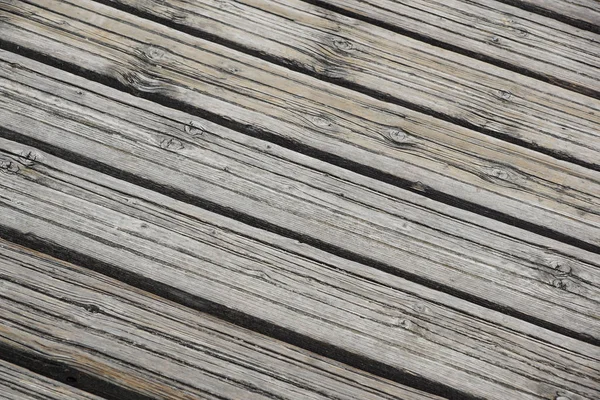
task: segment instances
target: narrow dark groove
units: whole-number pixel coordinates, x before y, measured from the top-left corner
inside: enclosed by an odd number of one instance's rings
[[[497,1],[534,13],[538,14],[542,16],[554,19],[561,22],[575,27],[581,29],[590,31],[594,33],[600,34],[600,25],[595,25],[583,20],[573,18],[553,11],[549,9],[530,4],[526,4],[519,0],[497,0]]]
[[[478,132],[537,152],[590,169],[600,171],[600,163],[589,162],[569,155],[563,152],[551,149],[495,131],[483,128],[466,120],[457,118],[411,102],[360,84],[349,81],[342,78],[334,78],[323,74],[319,74],[302,64],[270,54],[250,48],[224,38],[145,12],[130,6],[114,3],[109,0],[93,0],[98,2],[152,21],[193,36],[219,44],[240,52],[259,58],[263,60],[341,87],[356,91],[381,101],[395,104]],[[543,76],[534,76],[516,66],[509,67],[500,65],[501,60],[491,61],[480,58],[485,56],[463,50],[459,51],[454,47],[442,43],[436,44],[430,38],[422,37],[417,39],[440,47],[467,55],[528,76],[554,84],[559,81],[555,78],[551,79]],[[569,83],[560,81],[562,86],[589,96],[600,99],[600,93],[584,87],[573,88]],[[303,0],[320,6],[319,1]],[[410,37],[410,32],[397,32]],[[359,18],[351,13],[347,13],[354,18]],[[385,23],[378,21],[380,25]]]
[[[442,384],[404,372],[398,369],[338,347],[301,334],[256,317],[191,294],[168,285],[124,270],[116,266],[102,262],[70,249],[65,248],[40,238],[0,226],[0,237],[18,244],[52,256],[65,261],[85,267],[167,299],[259,333],[291,344],[351,366],[410,387],[453,400],[478,400],[478,398]],[[79,385],[85,385],[83,389],[92,393],[96,390],[106,391],[111,397],[104,396],[108,399],[121,399],[146,400],[147,398],[138,394],[134,397],[115,397],[119,389],[110,384],[92,376],[84,376],[80,371],[74,370],[67,365],[57,365],[47,362],[41,358],[35,358],[0,343],[0,357],[14,363],[51,378],[65,381],[64,375],[75,376]],[[98,388],[87,388],[87,382],[99,381]]]
[[[301,0],[307,3],[338,13],[351,18],[359,20],[422,42],[476,59],[523,75],[573,91],[595,98],[600,98],[600,92],[594,90],[580,85],[575,85],[561,79],[546,76],[533,70],[518,66],[502,60],[480,53],[450,44],[416,32],[407,30],[389,23],[356,13],[337,6],[332,5],[320,0]]]
[[[65,362],[61,362],[44,358],[41,354],[33,354],[24,350],[9,346],[7,343],[0,341],[0,358],[6,361],[51,379],[55,380],[109,400],[154,400],[151,398],[130,390],[109,381],[101,379],[91,374],[85,372]]]
[[[66,150],[21,135],[0,127],[0,137],[34,147],[60,158],[147,189],[157,192],[175,199],[241,222],[254,227],[305,243],[311,246],[339,257],[360,263],[379,270],[408,280],[481,306],[536,325],[561,334],[596,345],[600,345],[600,339],[577,332],[555,324],[526,314],[514,309],[491,302],[485,299],[412,273],[407,272],[368,257],[320,240],[268,222],[256,217],[186,193],[183,190],[165,186],[117,168]],[[0,227],[0,231],[5,228]]]
[[[85,69],[78,65],[65,62],[30,49],[26,49],[0,39],[0,49],[8,50],[53,67],[59,68],[82,77],[131,94],[170,108],[188,113],[261,140],[267,141],[351,171],[398,187],[446,204],[500,221],[519,228],[595,253],[600,254],[600,246],[595,245],[554,230],[550,228],[522,220],[513,216],[508,215],[425,186],[420,182],[413,182],[356,162],[289,139],[284,138],[251,125],[242,124],[233,120],[158,93],[141,92],[120,82],[115,78],[104,75]],[[14,138],[17,142],[23,139]]]

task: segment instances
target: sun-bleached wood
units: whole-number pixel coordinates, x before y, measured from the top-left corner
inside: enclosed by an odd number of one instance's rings
[[[240,218],[251,218],[254,225],[263,226],[329,250],[453,292],[460,293],[553,325],[570,332],[597,340],[599,277],[597,255],[443,204],[219,126],[191,115],[161,106],[9,53],[0,53],[0,94],[6,99],[0,106],[0,118],[3,128],[25,141],[35,140],[51,146],[56,154],[69,157],[80,163],[95,162],[98,170],[110,165],[113,175],[128,174],[128,179],[172,196]]]
[[[34,373],[26,369],[7,362],[0,359],[0,399],[5,400],[63,400],[67,399],[72,400],[103,400],[99,397],[95,396],[59,382]],[[0,244],[0,252],[3,250]]]
[[[279,236],[174,200],[157,193],[67,162],[33,148],[1,139],[4,172],[0,173],[0,224],[4,235],[58,252],[64,256],[89,259],[90,266],[156,291],[158,295],[176,296],[179,301],[202,310],[215,310],[217,305],[227,314],[236,313],[260,321],[260,326],[274,326],[365,359],[371,360],[389,371],[453,389],[456,397],[472,396],[493,399],[540,399],[563,393],[574,400],[593,399],[598,393],[598,371],[600,355],[598,347],[584,343],[351,261],[342,259]],[[12,299],[18,289],[9,283],[3,283]],[[45,325],[36,315],[25,319]]]
[[[473,57],[477,57],[515,71],[529,74],[561,86],[600,97],[600,74],[597,69],[600,46],[599,24],[600,8],[596,0],[582,0],[588,4],[595,3],[595,11],[574,5],[577,1],[565,0],[413,0],[407,1],[385,0],[316,0],[318,4],[358,17],[393,30]],[[505,3],[511,1],[520,5],[538,3],[537,8],[550,10],[554,13],[569,13],[568,8],[573,12],[569,19],[580,20],[582,15],[586,25],[592,25],[591,21],[596,19],[596,33],[587,31],[539,14],[532,13]],[[114,2],[127,0],[104,0]]]
[[[543,15],[555,16],[577,26],[582,26],[587,29],[600,33],[600,2],[597,0],[500,0],[502,1],[523,8],[533,10]]]
[[[500,213],[513,223],[533,229],[547,229],[553,235],[586,248],[600,251],[600,210],[596,206],[600,197],[600,172],[580,167],[387,103],[285,69],[99,4],[81,0],[77,8],[68,2],[43,1],[44,9],[16,1],[2,5],[0,32],[4,40],[75,65],[97,76],[117,80],[128,89],[161,99],[198,113],[208,112],[224,123],[229,123],[260,135],[269,135],[307,153],[319,152],[322,157],[398,180],[414,190],[449,199],[453,204]],[[57,14],[45,8],[54,8],[64,14]]]
[[[161,1],[109,0],[110,5],[124,6],[179,29],[211,38],[275,62],[382,97],[388,100],[426,111],[499,136],[520,140],[555,154],[562,154],[599,167],[600,145],[589,145],[589,138],[600,138],[593,130],[579,130],[573,125],[566,127],[557,121],[586,117],[582,114],[570,116],[563,100],[585,104],[599,102],[559,89],[553,85],[447,50],[390,31],[298,0],[277,0],[197,1],[187,0]],[[412,1],[405,5],[394,3],[401,17],[414,19],[415,28],[428,30],[427,24],[438,24],[441,36],[446,40],[458,37],[459,46],[472,43],[470,50],[485,54],[497,52],[501,62],[514,64],[515,68],[587,93],[596,93],[600,98],[600,35],[587,32],[492,1],[486,0],[482,4],[460,1],[446,2]],[[410,8],[412,12],[403,13],[403,8]]]
[[[0,340],[9,348],[41,361],[63,364],[69,368],[149,398],[188,399],[208,398],[229,399],[374,399],[433,400],[437,397],[371,375],[284,343],[244,329],[174,303],[84,268],[70,264],[4,241],[0,241],[0,294],[2,302]],[[41,380],[40,389],[53,388],[56,393],[63,391],[63,397],[50,397],[62,400],[72,390],[74,399],[96,399],[95,395],[76,397],[77,392],[60,384],[28,374],[29,381],[24,382],[23,373],[14,368],[5,373],[4,363],[0,362],[0,385],[33,391]],[[76,379],[71,376],[72,384],[86,386],[85,376]],[[111,395],[116,396],[120,392],[116,389]]]

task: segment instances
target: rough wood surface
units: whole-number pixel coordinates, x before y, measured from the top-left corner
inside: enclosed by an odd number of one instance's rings
[[[10,363],[0,360],[0,399],[5,400],[102,400],[101,398],[82,391],[54,380],[52,380]]]
[[[600,2],[597,0],[500,0],[506,3],[512,4],[516,6],[535,11],[543,15],[547,15],[554,17],[595,32],[600,34]]]
[[[1,140],[5,170],[0,176],[0,212],[4,235],[33,241],[48,248],[72,250],[76,257],[91,260],[90,266],[152,288],[162,295],[176,296],[179,301],[200,309],[221,309],[224,315],[241,315],[261,322],[256,325],[273,332],[283,329],[314,341],[325,349],[335,348],[374,362],[404,378],[425,382],[427,387],[455,388],[449,392],[454,398],[523,399],[547,399],[560,393],[574,400],[591,399],[599,395],[600,349],[370,268],[305,247],[301,251],[287,252],[293,241],[228,219],[67,162],[23,145]],[[19,293],[15,284],[6,281],[3,285],[12,300]],[[29,323],[47,325],[37,314],[25,318]],[[35,294],[25,290],[21,304]],[[47,280],[39,279],[43,289],[48,285]]]
[[[10,243],[0,240],[0,295],[2,299],[0,339],[8,348],[42,361],[63,364],[72,369],[71,384],[95,391],[97,387],[88,387],[85,374],[89,374],[101,380],[151,398],[186,399],[199,398],[238,399],[272,398],[281,399],[390,399],[421,400],[438,398],[365,373],[279,341],[255,333],[168,301],[115,280]],[[27,382],[7,375],[0,367],[0,386],[34,388],[34,381]],[[57,393],[64,385],[55,383]],[[120,393],[116,390],[108,396],[115,397]]]
[[[168,1],[106,0],[110,3],[157,19],[168,25],[209,37],[303,71],[384,97],[389,100],[438,114],[466,125],[530,143],[534,141],[540,146],[556,153],[566,152],[573,156],[591,155],[582,161],[600,157],[598,152],[593,156],[586,147],[585,135],[568,137],[572,132],[561,131],[561,140],[553,131],[560,131],[559,126],[549,127],[544,114],[552,115],[549,104],[559,104],[557,97],[585,103],[585,99],[534,79],[424,43],[356,19],[348,18],[298,0],[270,0],[202,1],[182,0]],[[411,10],[406,18],[414,18],[419,30],[429,30],[427,23],[437,25],[447,41],[460,34],[459,45],[464,47],[466,42],[474,47],[470,51],[491,55],[498,51],[497,58],[517,69],[600,98],[600,35],[583,31],[488,0],[474,3],[462,1],[409,1],[405,6],[389,2],[389,7],[403,15],[403,7]]]
[[[257,135],[266,135],[308,153],[314,152],[337,162],[410,185],[412,189],[450,200],[456,205],[500,213],[517,225],[550,230],[552,235],[598,252],[600,241],[600,210],[597,206],[600,195],[600,172],[580,167],[387,103],[285,69],[99,4],[83,1],[77,3],[96,11],[89,11],[67,3],[47,0],[43,5],[73,16],[68,17],[20,2],[2,5],[4,23],[0,24],[0,32],[4,40],[77,65],[99,76],[117,79],[129,89],[201,112],[207,111],[224,123],[231,123]],[[90,21],[95,27],[78,20]]]
[[[74,161],[86,164],[93,160],[99,169],[110,166],[113,174],[128,173],[127,178],[172,196],[237,217],[251,218],[254,225],[263,226],[348,257],[457,293],[461,293],[557,327],[563,330],[599,341],[597,300],[600,296],[600,264],[596,255],[466,212],[428,200],[420,196],[238,133],[176,110],[169,109],[10,54],[0,53],[0,93],[4,99],[0,107],[1,126],[21,141],[35,140],[51,145],[57,155],[72,154]]]
[[[402,0],[319,0],[315,2],[402,33],[457,51],[492,62],[519,72],[524,72],[562,86],[600,97],[600,74],[597,68],[600,51],[600,35],[573,27],[567,24],[508,5],[495,0]],[[533,0],[547,3],[549,9],[567,4],[567,1]],[[596,10],[587,17],[594,19],[598,9],[596,5]],[[104,0],[109,1],[128,1],[124,0]],[[590,1],[598,4],[597,0]]]

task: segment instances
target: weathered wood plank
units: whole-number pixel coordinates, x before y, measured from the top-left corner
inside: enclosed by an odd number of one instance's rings
[[[586,162],[600,158],[600,143],[593,154],[586,137],[594,134],[593,130],[575,135],[547,122],[555,119],[561,99],[586,104],[586,99],[528,77],[427,44],[355,19],[347,18],[298,0],[263,0],[209,1],[199,2],[188,0],[163,1],[107,0],[111,4],[128,8],[172,26],[210,37],[302,71],[383,97],[396,103],[405,104],[493,134],[537,145],[556,154],[566,154]],[[406,7],[428,16],[427,22],[440,25],[439,29],[454,29],[455,35],[461,35],[461,42],[478,42],[478,53],[486,53],[485,48],[497,49],[504,57],[501,61],[551,81],[559,81],[565,86],[600,97],[600,36],[565,26],[554,21],[486,0],[481,4],[459,1],[448,2],[412,1]],[[425,23],[419,21],[419,29],[427,29]],[[527,16],[513,15],[512,10]]]
[[[250,227],[147,190],[64,161],[25,146],[1,140],[6,169],[0,176],[0,203],[3,231],[20,240],[29,240],[50,249],[70,249],[90,261],[90,266],[145,286],[201,309],[222,310],[223,315],[241,315],[261,321],[254,325],[276,333],[290,341],[289,331],[303,338],[301,343],[317,343],[328,352],[331,346],[351,354],[343,357],[352,361],[354,356],[370,360],[393,376],[413,379],[433,388],[455,388],[444,392],[455,398],[524,399],[546,399],[560,393],[574,400],[593,399],[599,392],[600,349],[382,272],[305,247],[290,253],[285,247],[300,246],[289,239]],[[3,285],[14,300],[19,290],[9,282]],[[26,319],[44,326],[44,321],[32,315]],[[27,291],[21,303],[34,295]]]
[[[99,393],[111,397],[119,396],[118,387],[151,398],[186,399],[197,398],[241,399],[262,398],[293,399],[399,399],[412,400],[439,399],[434,396],[374,376],[287,344],[241,328],[142,291],[121,282],[4,241],[0,241],[0,294],[2,301],[0,341],[14,351],[45,362],[65,365],[71,370],[71,384],[95,391],[103,388],[88,387],[86,373],[115,387],[114,392]],[[0,369],[0,385],[32,387],[34,383],[16,381]],[[57,392],[63,384],[56,383]]]
[[[52,380],[10,363],[0,360],[0,399],[7,400],[38,400],[42,399],[49,400],[101,400],[101,398],[82,391],[54,380]]]
[[[495,0],[417,0],[405,1],[383,0],[318,0],[317,3],[386,27],[392,30],[410,35],[435,44],[489,61],[519,72],[524,72],[558,85],[583,92],[596,97],[600,96],[599,84],[598,59],[600,52],[600,36],[596,33],[585,31],[547,17],[531,13]],[[547,8],[560,7],[568,2],[549,0]],[[594,19],[598,9],[596,5],[596,11],[588,10],[588,18]]]
[[[600,195],[600,172],[588,170],[466,129],[305,76],[102,5],[83,1],[77,4],[92,8],[93,12],[67,3],[48,0],[43,5],[73,16],[62,15],[21,2],[3,5],[2,17],[6,20],[0,27],[4,40],[74,64],[104,78],[117,79],[129,89],[201,113],[208,113],[223,123],[230,123],[258,135],[262,135],[308,153],[312,153],[372,175],[388,179],[482,213],[493,211],[512,223],[540,231],[595,251],[600,251],[600,210],[597,206]]]
[[[596,0],[501,0],[501,1],[546,15],[556,18],[583,28],[591,30],[600,34],[600,3]]]
[[[596,255],[425,198],[216,125],[202,119],[137,98],[11,54],[0,53],[0,94],[4,97],[0,109],[0,121],[18,140],[43,142],[54,148],[56,154],[70,153],[79,163],[96,162],[96,168],[112,167],[115,175],[130,174],[127,178],[175,197],[263,226],[339,254],[464,295],[545,323],[559,330],[598,341],[600,337],[597,327],[599,316],[597,306],[600,295],[600,264]]]

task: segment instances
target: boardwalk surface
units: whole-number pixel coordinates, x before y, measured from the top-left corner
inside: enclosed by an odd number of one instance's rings
[[[459,399],[592,400],[600,398],[600,2],[593,0],[0,0],[0,399],[356,399]]]

